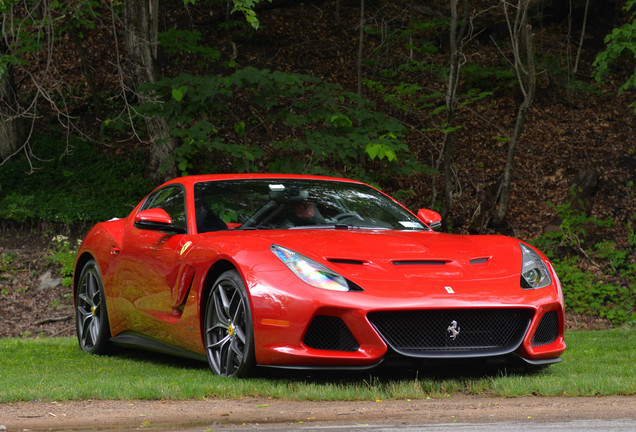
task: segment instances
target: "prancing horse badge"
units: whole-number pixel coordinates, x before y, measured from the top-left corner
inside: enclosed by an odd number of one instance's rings
[[[453,320],[450,325],[447,329],[447,331],[451,340],[455,340],[458,335],[460,332],[460,328],[457,322],[458,321]]]

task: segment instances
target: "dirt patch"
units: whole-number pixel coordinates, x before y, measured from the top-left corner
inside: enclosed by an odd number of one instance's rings
[[[72,288],[63,286],[60,272],[60,265],[50,258],[56,247],[51,240],[51,236],[43,234],[30,234],[5,232],[0,243],[0,322],[0,337],[72,336],[75,332],[72,293]]]
[[[503,398],[457,395],[446,399],[378,401],[327,402],[289,401],[252,398],[236,400],[158,401],[125,401],[25,402],[0,405],[0,423],[10,430],[36,429],[103,428],[127,427],[164,428],[168,426],[203,426],[236,425],[322,423],[353,425],[364,423],[419,424],[454,423],[478,423],[512,421],[517,422],[538,422],[594,419],[611,420],[636,418],[636,398],[619,396],[578,398],[566,397],[545,398],[541,397]]]

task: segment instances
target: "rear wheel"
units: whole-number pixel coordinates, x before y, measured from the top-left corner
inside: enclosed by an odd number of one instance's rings
[[[204,316],[205,343],[208,362],[211,370],[218,375],[230,377],[245,377],[250,373],[255,365],[252,318],[251,311],[244,284],[239,274],[235,271],[226,271],[217,279],[209,293]]]
[[[110,348],[110,330],[102,281],[98,266],[94,260],[89,260],[82,268],[77,286],[75,305],[76,315],[76,328],[79,345],[86,352],[93,354],[101,354],[107,352]]]

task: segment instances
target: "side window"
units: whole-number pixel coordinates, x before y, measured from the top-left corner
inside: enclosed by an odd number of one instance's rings
[[[166,211],[173,221],[173,225],[187,229],[185,201],[185,192],[180,186],[169,186],[159,190],[152,194],[143,205],[142,210],[145,210],[155,208],[160,208]]]

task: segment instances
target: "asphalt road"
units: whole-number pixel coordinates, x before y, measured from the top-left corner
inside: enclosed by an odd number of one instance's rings
[[[243,426],[239,425],[208,425],[189,428],[160,429],[166,431],[178,432],[227,431],[249,430],[261,432],[284,432],[288,431],[309,432],[409,432],[508,432],[512,431],[545,432],[636,432],[636,420],[631,419],[623,420],[588,420],[553,422],[537,422],[533,423],[523,422],[472,423],[428,424],[403,425],[399,424],[347,424],[330,424],[318,425],[314,424],[298,425],[284,425],[276,424]]]
[[[260,432],[275,431],[401,431],[553,431],[636,432],[636,396],[574,397],[530,397],[508,398],[458,394],[448,398],[375,401],[302,401],[261,398],[214,399],[178,401],[170,400],[130,400],[32,401],[0,404],[0,432],[4,425],[8,432],[65,430],[63,431],[105,431],[122,430],[198,432],[238,431],[255,430]]]

